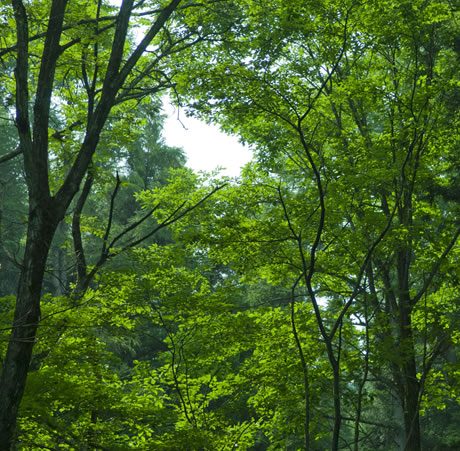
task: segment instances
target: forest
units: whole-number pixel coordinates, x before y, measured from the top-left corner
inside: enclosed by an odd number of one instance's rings
[[[212,450],[368,450],[460,450],[460,14],[457,0],[0,0],[0,450]],[[167,95],[181,112],[215,125],[250,147],[254,156],[236,178],[188,169],[184,150],[165,144],[162,101]]]

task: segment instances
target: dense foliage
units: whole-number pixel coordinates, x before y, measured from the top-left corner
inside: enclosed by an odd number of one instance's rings
[[[0,135],[4,144],[0,154],[0,353],[3,359],[0,393],[0,449],[211,450],[459,449],[460,394],[459,269],[459,114],[460,32],[456,4],[447,0],[358,2],[353,0],[229,1],[121,1],[14,1],[2,4]],[[236,179],[195,173],[186,167],[183,150],[166,146],[161,135],[160,93],[167,92],[192,113],[251,144],[255,156]]]

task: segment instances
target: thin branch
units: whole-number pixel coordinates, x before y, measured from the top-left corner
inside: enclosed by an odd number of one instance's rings
[[[105,16],[97,19],[87,19],[81,20],[71,25],[63,26],[61,31],[67,31],[77,27],[81,25],[87,25],[110,20],[114,23],[109,27],[111,27],[115,24],[116,16]],[[18,47],[17,43],[15,45],[8,47],[4,49],[0,50],[0,58],[5,55],[9,53],[14,52]],[[47,32],[43,32],[28,38],[28,43],[44,38]]]
[[[412,305],[414,305],[418,302],[428,289],[439,270],[441,265],[445,259],[456,243],[458,238],[460,234],[460,229],[459,227],[446,248],[442,254],[433,266],[423,286],[419,291],[414,297],[411,302]]]
[[[152,307],[156,312],[161,323],[167,335],[170,340],[172,346],[169,350],[171,357],[171,370],[173,378],[174,387],[177,392],[186,418],[189,423],[193,424],[188,412],[188,408],[182,393],[177,372],[178,366],[178,362],[176,365],[176,356],[177,352],[175,339],[169,328],[166,323],[160,310],[153,303]]]
[[[303,274],[300,274],[291,287],[291,297],[290,301],[291,313],[291,323],[292,331],[298,351],[303,374],[304,392],[305,390],[304,401],[305,416],[304,425],[304,436],[305,450],[310,450],[310,396],[309,373],[309,369],[305,357],[300,339],[298,334],[295,317],[295,291],[298,284],[303,277]]]
[[[166,220],[161,223],[154,229],[149,233],[135,241],[130,243],[123,248],[119,253],[123,252],[134,247],[147,239],[153,235],[160,230],[176,222],[189,213],[198,207],[202,204],[209,198],[218,191],[226,186],[226,184],[223,184],[214,188],[212,191],[205,196],[198,202],[190,207],[186,208],[180,213],[178,212],[185,206],[186,202],[184,202],[170,214]]]
[[[154,208],[150,210],[141,218],[126,228],[121,232],[105,247],[105,251],[101,253],[99,259],[85,279],[83,287],[83,291],[87,287],[96,274],[106,261],[133,248],[146,240],[162,229],[176,222],[202,204],[215,193],[227,185],[224,184],[216,187],[199,201],[188,208],[183,209],[187,202],[187,201],[182,202],[169,216],[152,230],[140,238],[133,241],[127,244],[118,251],[113,251],[113,246],[123,237],[136,228],[145,221],[159,208],[160,204],[157,204]]]
[[[87,274],[87,267],[84,249],[81,234],[81,215],[84,206],[90,193],[94,178],[92,172],[90,171],[87,176],[81,193],[77,201],[72,220],[72,232],[74,251],[76,257],[77,275],[78,281],[81,281],[85,279]]]
[[[378,236],[374,241],[368,250],[359,271],[352,294],[344,306],[333,326],[330,335],[331,339],[333,338],[339,327],[346,313],[351,306],[359,292],[362,290],[361,281],[363,277],[368,266],[370,260],[375,250],[382,241],[390,229],[397,209],[398,202],[396,202],[384,228]]]
[[[108,250],[107,244],[111,229],[113,220],[115,202],[121,183],[121,181],[117,170],[116,175],[116,184],[111,196],[110,203],[109,214],[105,232],[104,234],[102,246],[101,251],[101,256],[107,254]]]
[[[345,53],[346,48],[348,39],[348,23],[349,15],[351,11],[352,7],[346,12],[345,23],[343,34],[343,42],[338,56],[333,66],[329,72],[327,76],[323,81],[316,94],[310,103],[307,109],[302,115],[298,117],[299,127],[301,124],[311,111],[315,104],[317,100],[322,94],[327,85],[331,80],[333,76],[337,70],[340,62]]]
[[[1,156],[0,159],[0,164],[4,163],[12,159],[13,159],[19,155],[22,154],[22,149],[18,147],[18,148],[13,151],[9,152],[8,153]]]
[[[155,211],[160,207],[159,203],[156,205],[151,209],[142,217],[126,228],[113,239],[110,244],[108,248],[108,250],[112,249],[113,247],[116,243],[118,241],[130,231],[135,229],[149,218],[150,218]]]
[[[386,225],[368,250],[365,258],[360,268],[353,292],[349,299],[344,306],[337,319],[330,333],[330,338],[332,339],[337,331],[345,315],[356,297],[361,290],[361,281],[365,273],[368,264],[375,250],[384,238],[390,229],[395,215],[397,211],[403,195],[403,190],[400,190],[397,194],[392,212],[388,217]],[[406,157],[401,167],[401,174],[405,174],[405,169],[410,159],[412,152],[410,148],[406,155]],[[455,240],[460,233],[460,228],[456,235]],[[454,240],[452,247],[455,243]]]

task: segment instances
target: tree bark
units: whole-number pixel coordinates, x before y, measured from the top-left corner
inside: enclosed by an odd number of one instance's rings
[[[404,398],[403,402],[404,406],[404,422],[406,442],[405,447],[405,451],[419,451],[421,448],[421,434],[419,416],[419,383],[416,374],[416,367],[414,355],[412,352],[404,364]],[[409,328],[406,339],[413,349],[412,332]]]
[[[402,401],[404,417],[405,445],[404,449],[407,451],[419,451],[421,448],[421,434],[419,416],[419,383],[417,377],[414,343],[411,322],[411,306],[406,302],[402,301],[400,308],[401,315],[400,320],[400,329],[401,344],[403,351],[402,378],[403,387],[402,388],[403,397]]]
[[[9,450],[14,440],[16,420],[20,402],[23,396],[37,330],[40,319],[40,296],[46,263],[52,239],[58,223],[57,218],[53,216],[54,210],[48,201],[30,211],[26,246],[24,258],[24,264],[19,282],[17,299],[13,325],[0,381],[0,438],[0,449]]]
[[[421,448],[421,435],[419,417],[419,383],[417,377],[417,372],[413,334],[411,321],[412,307],[412,302],[409,291],[409,278],[411,258],[411,246],[409,241],[406,247],[400,250],[398,254],[397,264],[399,295],[399,308],[400,344],[402,356],[401,374],[402,376],[402,403],[404,418],[405,442],[404,450],[408,451],[419,451]],[[410,219],[404,222],[410,223]]]

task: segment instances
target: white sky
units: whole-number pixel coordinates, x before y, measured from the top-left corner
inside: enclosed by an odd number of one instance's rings
[[[207,124],[195,118],[187,117],[183,111],[180,111],[179,120],[177,118],[177,109],[167,101],[163,101],[163,108],[164,112],[167,116],[163,130],[163,135],[167,145],[183,148],[188,158],[187,166],[197,171],[210,171],[220,167],[224,168],[221,174],[231,176],[238,176],[240,173],[240,168],[251,159],[252,155],[248,147],[241,145],[236,137],[227,135],[220,131],[218,127]]]

